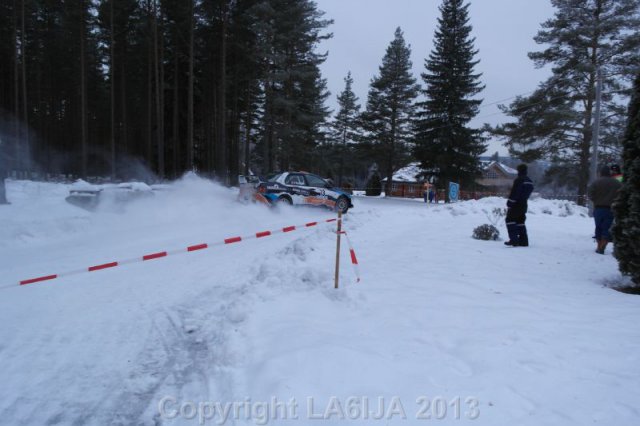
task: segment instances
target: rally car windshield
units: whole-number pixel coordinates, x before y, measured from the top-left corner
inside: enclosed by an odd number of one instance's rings
[[[322,188],[327,186],[327,182],[323,179],[319,177],[314,175],[309,174],[305,176],[307,177],[306,178],[309,186],[314,187],[318,187]]]
[[[266,181],[269,182],[275,182],[281,175],[281,173],[277,173],[279,174],[272,174],[267,176]]]

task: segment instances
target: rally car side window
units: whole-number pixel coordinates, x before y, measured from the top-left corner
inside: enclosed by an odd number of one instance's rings
[[[308,186],[313,187],[323,188],[326,186],[326,182],[321,178],[319,177],[314,175],[308,174],[307,176],[306,174],[307,184]]]
[[[293,185],[304,186],[305,184],[304,179],[302,175],[292,174],[288,176],[287,176],[285,180],[285,183],[289,185]]]

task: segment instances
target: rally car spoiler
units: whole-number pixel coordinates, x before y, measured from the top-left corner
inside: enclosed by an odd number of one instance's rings
[[[253,200],[256,192],[256,188],[259,184],[261,182],[259,176],[251,175],[238,175],[239,191],[238,200],[243,202],[247,202]]]
[[[240,184],[256,184],[260,183],[260,177],[255,175],[239,175],[238,178]]]

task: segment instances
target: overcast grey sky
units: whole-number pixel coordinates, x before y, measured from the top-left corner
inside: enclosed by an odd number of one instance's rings
[[[315,0],[319,10],[326,12],[325,17],[336,21],[327,29],[334,34],[333,38],[322,43],[319,50],[329,52],[328,60],[320,67],[327,81],[331,96],[328,102],[332,109],[337,109],[336,97],[344,88],[344,79],[350,70],[354,79],[354,90],[362,107],[365,107],[370,80],[377,74],[387,47],[393,39],[395,30],[399,25],[403,31],[406,42],[411,46],[414,77],[422,84],[421,74],[424,70],[424,61],[433,48],[433,37],[440,14],[438,8],[442,0]],[[493,124],[504,122],[507,118],[500,113],[495,102],[509,103],[508,98],[533,91],[549,74],[549,70],[537,70],[527,56],[528,52],[542,49],[532,40],[543,22],[553,16],[554,10],[549,0],[472,0],[470,8],[470,22],[473,28],[472,33],[480,62],[475,70],[483,74],[481,78],[487,88],[478,96],[484,100],[478,116],[470,125],[479,127],[486,122]],[[491,154],[496,151],[506,155],[506,149],[497,142],[492,141],[486,153]]]

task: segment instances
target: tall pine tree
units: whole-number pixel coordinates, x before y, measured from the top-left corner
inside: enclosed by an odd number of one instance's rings
[[[451,181],[459,182],[464,188],[472,185],[479,171],[478,157],[485,151],[486,145],[480,130],[472,129],[466,126],[478,113],[478,107],[482,101],[473,98],[485,88],[479,81],[481,74],[474,73],[474,68],[479,61],[473,59],[478,52],[474,47],[475,39],[471,37],[472,28],[469,22],[468,10],[469,4],[465,5],[463,0],[445,0],[440,7],[441,16],[438,20],[438,28],[435,33],[435,46],[425,63],[426,72],[421,75],[426,86],[423,93],[426,97],[425,101],[418,104],[418,118],[415,129],[416,133],[415,157],[420,160],[422,168],[437,176],[440,187]]]
[[[12,170],[29,171],[32,156],[35,171],[70,174],[109,175],[119,178],[141,177],[139,163],[144,163],[158,176],[173,177],[193,168],[216,175],[222,182],[231,182],[241,169],[246,173],[260,162],[268,162],[265,172],[280,168],[315,168],[318,142],[322,140],[327,111],[324,101],[328,95],[319,67],[327,55],[316,52],[319,42],[330,35],[324,31],[329,24],[313,0],[81,0],[4,0],[0,4],[0,122]],[[261,139],[269,142],[262,147],[254,149]]]
[[[415,108],[414,101],[418,94],[419,87],[411,73],[410,46],[406,45],[402,30],[398,27],[395,32],[394,40],[388,46],[377,76],[371,80],[366,109],[362,116],[362,122],[365,132],[366,143],[370,146],[373,157],[378,163],[383,175],[387,178],[385,190],[387,194],[391,194],[391,188],[393,173],[405,165],[409,158],[412,133],[412,121]]]
[[[537,68],[551,65],[552,76],[541,84],[531,96],[517,98],[509,107],[502,107],[504,112],[514,118],[514,122],[499,126],[493,130],[495,134],[505,139],[511,154],[529,160],[544,158],[551,160],[562,166],[564,182],[575,182],[579,198],[583,203],[589,178],[593,118],[595,106],[597,70],[601,69],[603,76],[601,134],[608,135],[607,140],[614,140],[622,134],[620,115],[625,115],[622,101],[640,62],[640,37],[638,37],[640,0],[551,0],[556,12],[553,18],[543,23],[542,28],[534,38],[537,43],[547,47],[542,51],[529,53]]]
[[[337,180],[338,186],[342,186],[342,181],[345,174],[345,162],[351,158],[351,151],[350,146],[354,144],[360,134],[359,127],[360,104],[358,104],[358,99],[352,89],[353,79],[349,71],[345,80],[345,89],[338,95],[337,100],[339,108],[332,124],[332,132],[331,137],[338,164],[337,171]]]
[[[326,54],[316,53],[317,45],[323,40],[329,38],[333,34],[322,32],[334,21],[323,19],[324,12],[318,10],[315,2],[308,0],[269,0],[259,8],[260,19],[256,27],[259,37],[258,45],[263,55],[263,66],[265,70],[262,84],[264,88],[264,112],[260,125],[262,135],[259,152],[262,158],[262,173],[276,170],[299,169],[313,169],[313,157],[309,154],[314,152],[318,142],[323,136],[320,128],[329,114],[324,102],[329,94],[326,88],[326,80],[322,78],[319,67],[326,59]]]
[[[640,262],[639,258],[640,250],[640,74],[636,77],[633,95],[629,108],[628,125],[623,143],[623,185],[614,204],[615,221],[612,232],[615,244],[614,249],[614,254],[619,263],[619,268],[622,273],[630,276],[636,285],[640,287]]]
[[[238,173],[249,174],[251,161],[251,148],[256,142],[256,130],[260,111],[259,106],[263,97],[263,93],[260,82],[265,70],[261,67],[262,61],[258,47],[258,33],[256,29],[258,18],[256,11],[263,7],[263,0],[238,0],[234,9],[229,30],[229,49],[230,55],[229,73],[232,77],[229,89],[231,96],[229,103],[231,120],[230,127],[237,150],[238,156],[236,169]],[[231,168],[233,173],[235,164],[231,163]]]

